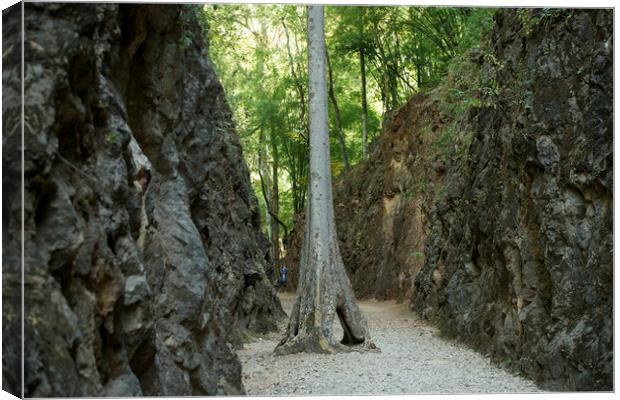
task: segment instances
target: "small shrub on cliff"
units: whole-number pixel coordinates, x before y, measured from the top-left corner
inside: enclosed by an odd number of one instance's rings
[[[179,45],[182,49],[186,49],[192,44],[193,40],[191,33],[187,32],[185,32],[181,37],[179,41]]]
[[[521,8],[517,10],[517,15],[522,26],[522,34],[526,37],[530,36],[533,30],[533,28],[540,24],[545,26],[545,28],[549,28],[552,22],[558,22],[557,18],[565,17],[568,21],[572,16],[572,11],[568,9],[556,8],[547,8],[537,9]]]
[[[111,131],[107,133],[105,137],[106,137],[106,141],[111,144],[116,144],[119,139],[119,135],[115,132],[113,131]]]

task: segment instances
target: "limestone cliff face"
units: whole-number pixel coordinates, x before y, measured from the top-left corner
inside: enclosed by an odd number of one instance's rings
[[[493,58],[482,67],[488,83],[496,82],[499,91],[492,107],[480,109],[473,120],[477,128],[467,161],[450,165],[446,178],[447,195],[436,204],[426,251],[426,262],[415,281],[415,309],[425,316],[438,319],[444,329],[554,389],[587,390],[612,390],[613,365],[612,316],[613,282],[613,122],[612,12],[608,10],[584,10],[534,15],[533,26],[513,9],[497,13],[491,44]]]
[[[266,274],[268,244],[260,232],[258,208],[223,91],[213,69],[192,6],[166,5],[25,4],[25,204],[25,396],[64,396],[203,395],[243,393],[239,363],[234,351],[243,330],[267,331],[283,313]],[[20,137],[19,126],[19,14],[14,10],[2,16],[7,24],[4,34],[3,113],[4,258],[3,283],[5,300],[19,297],[19,205]],[[3,374],[6,388],[19,393],[19,353],[19,342],[4,341]],[[19,329],[19,309],[12,308],[10,300],[3,309],[5,336]]]

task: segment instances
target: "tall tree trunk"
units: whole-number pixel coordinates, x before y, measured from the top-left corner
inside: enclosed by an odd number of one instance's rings
[[[326,59],[328,68],[329,82],[329,96],[332,102],[334,110],[336,122],[336,127],[342,159],[345,166],[345,171],[350,169],[349,163],[345,140],[342,128],[341,117],[340,112],[335,94],[331,64],[328,51],[326,49]]]
[[[306,116],[306,96],[302,80],[295,68],[295,62],[291,48],[289,32],[284,17],[281,21],[284,31],[286,39],[286,45],[291,74],[296,87],[299,98],[300,105],[299,110],[299,121],[300,135],[304,141],[304,146],[298,146],[298,156],[299,164],[297,181],[302,184],[293,187],[294,207],[296,213],[304,209],[306,191],[305,186],[300,182],[307,178],[307,167],[306,156],[308,143],[309,129]]]
[[[287,51],[290,67],[291,75],[295,83],[297,90],[299,98],[300,104],[299,112],[300,124],[300,128],[304,131],[305,135],[302,135],[307,143],[308,139],[308,128],[306,120],[305,112],[306,108],[305,99],[305,92],[301,78],[296,72],[295,67],[295,63],[290,44],[290,39],[287,27],[283,17],[281,20],[284,29],[286,40],[286,45]]]
[[[277,182],[275,182],[275,187],[276,195],[272,195],[273,185],[270,183],[276,180],[278,168],[272,169],[273,177],[271,177],[266,164],[266,160],[267,156],[266,152],[267,148],[263,127],[261,127],[259,137],[259,166],[258,170],[261,186],[261,190],[265,204],[267,216],[266,221],[269,238],[271,245],[271,256],[275,263],[278,260],[280,247],[274,247],[273,243],[279,243],[279,228],[282,227],[284,231],[284,235],[288,237],[288,230],[285,224],[278,218],[279,198]],[[278,271],[275,267],[273,270],[273,278],[277,278]],[[275,211],[273,207],[274,197],[276,206]],[[273,144],[275,138],[270,137]]]
[[[273,218],[271,218],[271,212],[270,205],[268,200],[271,196],[270,189],[270,176],[267,167],[267,152],[268,146],[265,135],[263,123],[259,123],[259,140],[258,163],[259,174],[261,181],[261,189],[265,203],[265,223],[270,244],[273,240],[272,229]],[[255,65],[257,76],[264,76],[265,55],[263,51],[267,34],[266,25],[261,23],[260,26],[260,33],[254,32],[257,44],[254,49],[257,61]],[[262,80],[259,87],[264,90]],[[272,257],[273,260],[273,252]]]
[[[359,52],[360,60],[361,81],[362,109],[362,149],[363,159],[367,159],[367,136],[368,132],[367,123],[367,116],[366,83],[365,55],[363,47]]]
[[[270,209],[270,205],[267,199],[271,198],[270,189],[270,177],[266,167],[266,157],[267,159],[266,151],[267,145],[265,139],[265,135],[262,126],[259,131],[259,143],[258,162],[259,174],[261,181],[261,190],[263,194],[263,198],[265,201],[265,222],[266,224],[268,237],[271,243],[272,237]]]
[[[309,183],[309,173],[308,175],[309,163],[308,157],[309,151],[309,142],[302,145],[304,146],[299,146],[300,172],[299,177],[300,175],[299,194],[298,198],[299,200],[299,206],[298,210],[300,211],[305,209],[306,205],[307,192]]]
[[[305,351],[327,353],[357,349],[377,349],[370,338],[367,322],[358,307],[339,252],[333,209],[327,115],[327,97],[325,69],[325,52],[323,6],[308,6],[308,59],[310,106],[310,175],[308,204],[304,242],[301,258],[300,277],[294,304],[286,334],[275,350],[275,354],[287,354]],[[340,342],[334,338],[333,325],[336,314],[343,327],[344,335]]]
[[[271,207],[271,213],[279,217],[279,197],[278,178],[279,174],[278,170],[279,164],[279,157],[274,128],[272,125],[270,134],[272,163],[272,174]],[[271,233],[272,255],[276,273],[279,273],[280,261],[279,223],[274,217],[271,221]]]
[[[392,103],[389,109],[390,111],[395,109],[398,105],[398,72],[396,64],[392,64],[388,70],[389,71],[388,80],[390,86],[390,90]]]
[[[307,154],[308,144],[303,138],[294,138],[291,140],[281,140],[284,152],[282,154],[287,161],[278,165],[284,165],[288,172],[291,180],[291,184],[293,205],[293,211],[295,215],[304,212],[304,198],[307,185],[306,177],[308,160]],[[291,112],[287,109],[285,110],[287,122],[285,129],[290,132],[297,128],[290,116]]]
[[[418,92],[420,89],[422,84],[421,71],[421,67],[419,63],[416,63],[417,81]]]
[[[400,47],[398,36],[395,31],[392,33],[393,39],[393,43],[391,46],[389,40],[386,41],[387,46],[389,54],[390,64],[390,83],[392,99],[392,104],[390,110],[397,109],[399,101],[398,98],[398,83],[399,73],[398,75],[399,67],[400,52],[399,45]]]

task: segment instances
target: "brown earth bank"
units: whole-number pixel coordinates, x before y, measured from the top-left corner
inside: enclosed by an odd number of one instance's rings
[[[240,364],[234,348],[245,330],[265,332],[275,328],[282,311],[265,271],[270,264],[267,241],[260,232],[259,211],[223,91],[210,62],[202,31],[190,5],[66,4],[25,3],[25,33],[25,165],[25,272],[25,397],[244,394]],[[21,66],[20,9],[18,5],[3,12],[3,389],[17,395],[21,393],[20,289],[21,175],[20,76]]]
[[[340,248],[357,297],[406,300],[422,317],[435,321],[444,333],[466,342],[512,370],[521,372],[552,390],[613,390],[613,258],[613,137],[612,12],[608,10],[505,10],[497,12],[490,40],[449,76],[446,85],[413,98],[389,118],[369,158],[334,181],[335,207]],[[286,263],[291,269],[291,288],[295,286],[298,249],[301,243],[303,215],[290,238]]]

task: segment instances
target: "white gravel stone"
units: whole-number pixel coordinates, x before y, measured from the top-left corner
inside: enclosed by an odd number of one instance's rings
[[[462,344],[445,340],[437,336],[437,329],[416,317],[405,305],[393,302],[363,301],[359,305],[367,317],[373,341],[381,348],[381,353],[345,353],[333,355],[311,354],[306,353],[274,357],[273,351],[283,334],[286,325],[281,326],[281,333],[273,333],[245,344],[243,349],[238,352],[244,373],[243,381],[248,395],[358,395],[482,393],[530,393],[542,391],[530,380],[509,373],[489,363],[489,359]],[[280,296],[285,311],[289,312],[294,298],[289,293]]]

